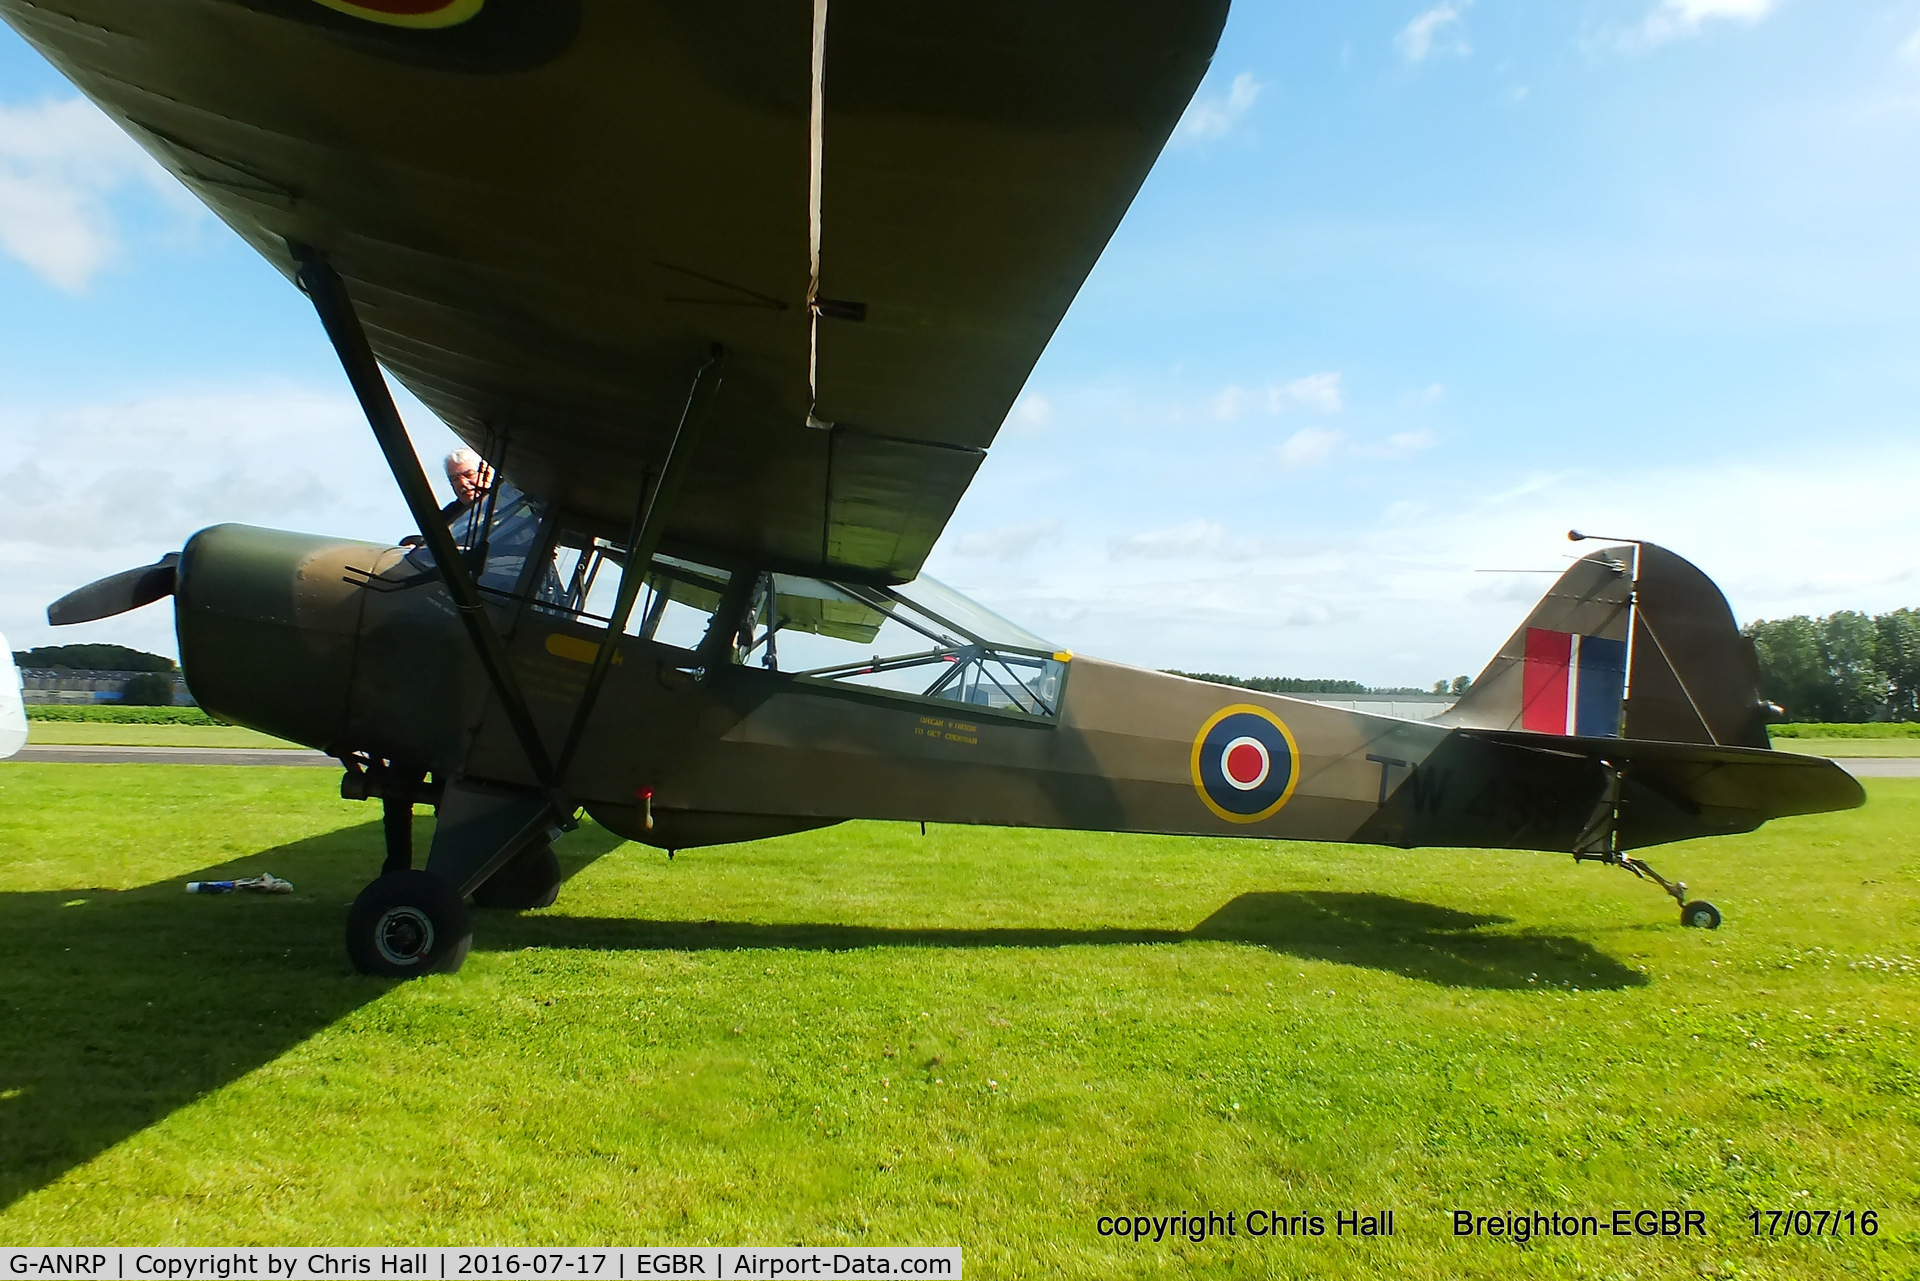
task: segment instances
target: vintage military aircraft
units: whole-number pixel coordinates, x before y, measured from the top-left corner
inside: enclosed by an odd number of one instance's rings
[[[50,608],[53,623],[92,620],[172,595],[189,688],[213,713],[338,755],[347,795],[384,801],[387,861],[348,914],[347,949],[362,970],[398,976],[458,967],[472,934],[467,903],[525,908],[553,902],[560,876],[549,842],[583,810],[618,834],[674,850],[869,818],[1555,851],[1655,875],[1630,849],[1861,803],[1860,787],[1829,762],[1769,752],[1755,663],[1717,588],[1671,552],[1629,540],[1578,560],[1455,708],[1430,723],[1351,713],[1074,656],[918,572],[1040,353],[1196,89],[1225,17],[1223,0],[307,0],[0,0],[2,15],[311,299],[419,527],[419,546],[387,546],[229,525],[202,530],[179,553],[78,590]],[[498,466],[500,481],[450,522],[440,512],[388,392],[382,366]],[[416,869],[409,828],[416,801],[437,807],[432,847]],[[1719,913],[1663,879],[1690,925],[1718,925]]]

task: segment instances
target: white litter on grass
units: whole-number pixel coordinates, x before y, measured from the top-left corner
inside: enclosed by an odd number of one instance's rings
[[[221,894],[243,891],[271,894],[286,894],[294,891],[292,883],[268,873],[245,879],[214,881],[191,881],[186,884],[186,892],[192,894]]]

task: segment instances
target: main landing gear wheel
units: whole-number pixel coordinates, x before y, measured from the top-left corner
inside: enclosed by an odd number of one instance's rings
[[[472,942],[472,924],[470,910],[452,886],[438,877],[414,868],[385,872],[362,891],[349,910],[346,927],[347,950],[354,967],[365,974],[395,978],[409,978],[431,972],[453,973],[461,968]]]
[[[474,903],[477,907],[521,911],[549,907],[556,901],[562,879],[559,862],[550,844],[542,840],[517,854],[472,892]]]
[[[1721,913],[1713,904],[1702,900],[1685,903],[1682,908],[1681,919],[1684,927],[1714,930],[1719,928],[1722,920]]]

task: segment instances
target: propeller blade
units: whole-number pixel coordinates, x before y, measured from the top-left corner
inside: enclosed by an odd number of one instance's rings
[[[175,592],[179,553],[168,553],[154,564],[120,572],[95,581],[64,596],[49,606],[47,612],[49,624],[57,626],[94,621],[123,613],[171,595]]]

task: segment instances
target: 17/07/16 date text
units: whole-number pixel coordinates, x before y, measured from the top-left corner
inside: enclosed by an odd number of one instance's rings
[[[1879,1231],[1879,1217],[1876,1211],[1834,1210],[1801,1208],[1790,1210],[1751,1210],[1748,1215],[1753,1235],[1770,1237],[1847,1236],[1876,1236]]]

